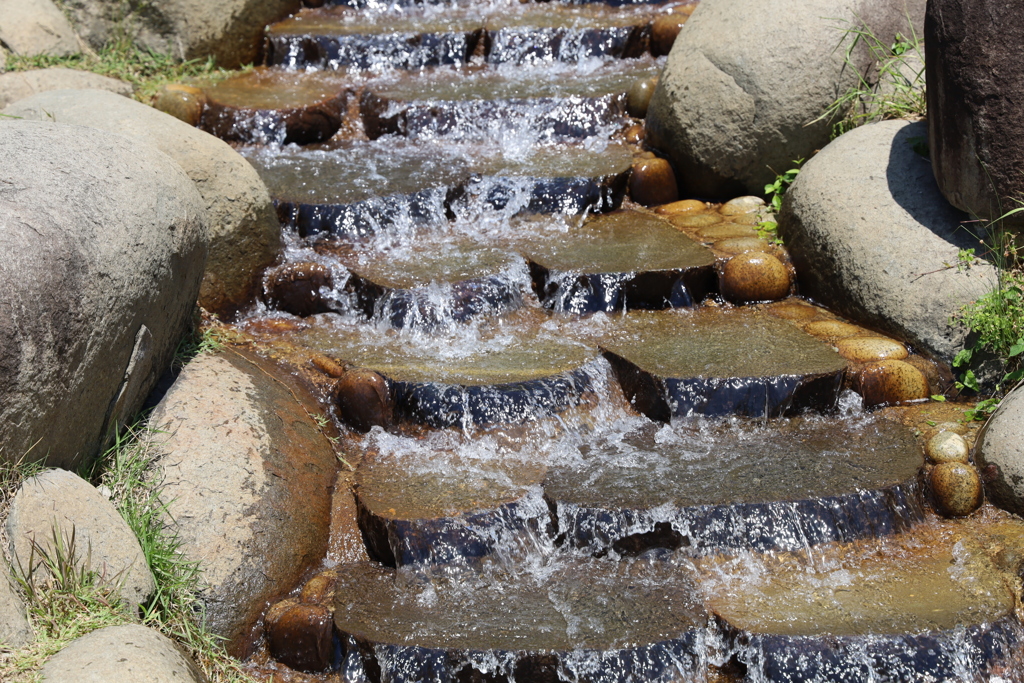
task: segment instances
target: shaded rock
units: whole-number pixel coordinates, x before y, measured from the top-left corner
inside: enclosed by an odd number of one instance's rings
[[[1024,442],[1024,391],[1018,388],[1005,397],[986,425],[975,451],[975,460],[984,477],[986,495],[993,504],[1018,515],[1024,515],[1024,450],[1021,446]]]
[[[350,427],[361,433],[368,432],[373,426],[390,427],[394,417],[394,407],[386,380],[378,373],[371,370],[357,368],[344,372],[336,384],[333,399],[338,406],[340,418]]]
[[[926,455],[931,462],[938,464],[946,462],[957,462],[968,463],[969,448],[964,438],[957,433],[943,430],[934,435],[926,444]]]
[[[979,507],[983,500],[983,487],[978,473],[970,464],[959,462],[945,462],[937,465],[931,470],[930,481],[932,493],[939,512],[948,517],[966,516]]]
[[[45,664],[41,671],[43,681],[58,683],[73,681],[81,683],[138,683],[143,680],[149,683],[204,683],[207,679],[174,642],[156,631],[139,625],[123,625],[101,628],[73,641]]]
[[[924,12],[923,0],[890,2],[883,0],[787,0],[766,13],[756,0],[719,0],[701,3],[680,31],[650,105],[647,121],[648,145],[665,153],[679,174],[681,188],[696,195],[717,197],[759,192],[795,159],[805,158],[829,141],[832,121],[811,122],[824,113],[838,95],[856,84],[862,74],[871,80],[872,57],[861,40],[851,54],[852,68],[844,62],[845,49],[854,37],[845,31],[864,25],[885,45],[891,44],[897,32],[910,33],[906,18],[908,12],[919,36]]]
[[[280,245],[280,233],[275,211],[266,188],[253,168],[226,143],[141,103],[100,91],[66,90],[38,94],[5,109],[3,113],[24,118],[70,122],[132,136],[153,145],[172,158],[194,182],[205,202],[209,225],[209,255],[199,298],[199,304],[214,312],[230,313],[246,302],[258,285],[259,273],[275,259]]]
[[[105,90],[130,98],[133,93],[133,86],[126,82],[85,71],[55,67],[51,68],[7,73],[0,77],[0,108],[43,91],[67,89],[84,89]]]
[[[947,264],[956,264],[959,250],[980,246],[961,223],[963,216],[947,203],[937,188],[928,162],[913,151],[913,142],[926,135],[926,124],[890,121],[864,126],[839,137],[808,162],[788,192],[778,219],[778,230],[786,244],[798,274],[800,292],[849,318],[908,342],[932,356],[949,363],[964,344],[964,331],[950,324],[950,318],[964,306],[995,287],[995,269],[983,263],[962,271]]]
[[[721,290],[724,297],[732,302],[741,304],[757,301],[770,301],[784,298],[789,294],[791,283],[790,273],[787,267],[776,257],[764,252],[752,251],[742,253],[730,259],[722,269]]]
[[[1024,95],[1024,61],[1019,50],[996,47],[1024,44],[1024,14],[1019,6],[995,0],[932,0],[928,4],[924,30],[926,64],[929,149],[934,173],[942,193],[954,206],[984,218],[993,219],[1014,207],[1024,194],[1024,178],[1020,171],[1024,158],[1024,132],[1020,124],[1020,113]],[[1011,222],[1024,225],[1024,219],[1018,214]]]
[[[92,458],[116,428],[135,413],[170,361],[192,313],[206,255],[206,228],[203,201],[181,169],[160,151],[135,139],[82,127],[38,122],[0,120],[0,146],[5,152],[0,172],[0,278],[6,284],[0,302],[0,436],[5,458],[16,459],[28,454],[51,465],[69,467]],[[109,93],[113,100],[131,101]]]
[[[101,581],[118,586],[120,595],[131,605],[137,606],[154,591],[155,583],[139,543],[134,534],[109,500],[86,481],[66,470],[52,469],[27,479],[20,487],[12,502],[6,524],[12,554],[24,573],[39,571],[41,551],[52,557],[56,551],[74,552],[78,564],[84,564],[88,559],[89,568],[97,573]]]
[[[201,355],[187,365],[150,418],[150,424],[166,432],[153,437],[160,455],[154,462],[164,482],[163,497],[187,558],[201,562],[207,623],[212,632],[227,639],[228,650],[237,655],[248,651],[266,603],[283,597],[311,565],[322,558],[327,549],[331,489],[338,464],[330,443],[310,417],[323,411],[296,381],[265,361],[230,350],[213,355]]]
[[[26,604],[15,587],[15,582],[10,568],[4,559],[0,557],[0,646],[6,646],[10,648],[18,648],[30,642],[33,638],[33,631],[28,621]]]
[[[64,0],[64,5],[80,35],[95,49],[99,49],[116,35],[120,23],[125,26],[138,46],[186,60],[211,56],[220,67],[233,68],[256,61],[259,56],[265,26],[298,10],[301,6],[301,0],[229,0],[215,4],[191,2],[187,0],[163,0],[158,3],[132,3],[127,6],[119,0]]]
[[[6,71],[7,51],[0,45],[0,75]]]
[[[61,57],[81,52],[81,45],[72,27],[59,8],[50,0],[0,0],[0,42],[15,54],[22,55],[34,55],[45,54]]]

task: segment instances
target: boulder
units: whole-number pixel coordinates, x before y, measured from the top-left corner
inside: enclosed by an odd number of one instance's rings
[[[41,669],[42,681],[49,683],[139,683],[204,683],[207,679],[175,643],[155,630],[139,625],[133,624],[101,628],[73,641],[49,660]]]
[[[1024,107],[1024,55],[1009,46],[1024,45],[1024,14],[1018,4],[997,0],[930,0],[924,30],[926,54],[927,98],[930,150],[934,174],[943,193],[952,204],[963,210],[987,219],[995,219],[1024,200],[1024,129],[1021,125],[1021,112]],[[1016,215],[1012,222],[1024,226],[1024,216]]]
[[[55,67],[51,68],[7,73],[0,76],[0,108],[44,91],[67,89],[86,89],[105,90],[130,98],[133,93],[132,85],[123,81],[85,71]]]
[[[102,91],[65,90],[41,93],[6,108],[3,113],[30,119],[70,122],[132,136],[151,144],[170,156],[194,182],[205,202],[209,224],[209,255],[199,298],[200,305],[213,312],[229,314],[248,301],[258,287],[260,272],[276,258],[280,245],[280,227],[267,189],[252,166],[226,143],[146,105]]]
[[[908,15],[920,36],[925,0],[781,0],[768,10],[758,0],[703,0],[679,33],[647,113],[647,143],[674,163],[683,195],[696,195],[723,199],[741,194],[759,193],[796,159],[806,158],[829,141],[833,123],[826,120],[816,122],[841,93],[856,85],[861,74],[872,80],[872,57],[861,40],[851,55],[852,68],[845,62],[845,52],[852,40],[847,29],[865,26],[887,46],[898,32],[909,34]]]
[[[77,565],[88,563],[88,568],[96,572],[101,581],[118,586],[120,594],[130,605],[137,606],[154,591],[155,583],[137,538],[111,503],[95,487],[71,472],[60,469],[51,469],[25,480],[14,496],[6,523],[11,553],[16,560],[16,566],[23,574],[46,569],[40,566],[40,552],[54,558],[55,552],[74,553]]]
[[[1024,515],[1024,388],[1017,388],[1005,397],[984,428],[974,454],[975,461],[981,471],[988,500],[997,506],[1018,515]]]
[[[119,24],[127,28],[139,46],[182,59],[204,59],[211,55],[219,66],[233,68],[256,61],[260,55],[264,27],[298,11],[302,5],[301,0],[227,0],[216,3],[202,2],[195,0],[162,0],[158,3],[126,2],[122,0],[64,0],[63,4],[79,33],[91,46],[98,49],[115,36]]]
[[[44,54],[56,56],[65,56],[82,52],[82,47],[71,25],[58,7],[50,0],[0,0],[0,43],[15,54],[22,55],[35,55]]]
[[[0,254],[0,280],[5,284],[0,295],[0,442],[5,460],[38,460],[54,466],[73,467],[94,457],[121,424],[134,415],[171,360],[193,310],[206,258],[206,218],[202,199],[191,181],[172,160],[158,150],[135,139],[80,126],[0,119]],[[109,93],[117,101],[130,101]]]
[[[954,208],[940,194],[928,162],[913,149],[928,133],[924,122],[888,121],[862,126],[837,138],[808,162],[786,194],[777,225],[797,270],[800,293],[859,323],[911,343],[916,348],[948,363],[963,346],[965,332],[949,322],[964,306],[992,289],[997,281],[992,265],[978,263],[966,269],[956,268],[959,249],[977,248],[980,255],[983,248],[961,222],[966,217]]]
[[[150,425],[165,432],[154,436],[158,456],[154,465],[162,477],[169,518],[182,542],[182,552],[201,565],[207,621],[212,632],[227,639],[229,651],[241,657],[248,651],[266,605],[286,595],[312,565],[323,558],[327,549],[331,508],[331,491],[339,465],[332,446],[310,416],[324,411],[293,378],[257,357],[227,350],[217,354],[201,355],[188,364],[150,417]]]
[[[26,606],[18,591],[11,571],[5,560],[0,555],[0,646],[14,649],[27,645],[33,638],[33,631],[28,621]]]

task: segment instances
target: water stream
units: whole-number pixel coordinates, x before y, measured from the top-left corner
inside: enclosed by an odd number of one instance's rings
[[[693,201],[651,210],[634,203],[627,190],[631,168],[650,157],[627,110],[627,91],[665,66],[651,51],[651,21],[678,10],[678,4],[382,3],[374,1],[307,9],[267,30],[267,67],[205,88],[207,107],[199,125],[237,144],[268,184],[286,232],[284,258],[265,274],[262,299],[233,324],[256,347],[320,386],[328,415],[340,425],[352,485],[334,493],[352,498],[367,561],[326,560],[293,601],[334,616],[287,628],[268,622],[269,643],[247,665],[264,680],[617,683],[631,681],[1021,681],[1020,564],[1024,525],[990,507],[965,520],[941,520],[933,511],[924,482],[923,439],[952,414],[919,401],[940,383],[943,370],[902,343],[854,325],[796,296],[786,250],[757,236],[762,207],[750,198],[722,205]],[[727,262],[751,251],[770,256],[784,279],[779,301],[741,301],[722,283]],[[915,395],[860,393],[862,376],[882,360],[911,368],[923,384]],[[906,403],[875,410],[870,403]]]

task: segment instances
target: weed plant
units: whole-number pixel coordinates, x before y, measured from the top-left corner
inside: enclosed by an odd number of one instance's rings
[[[51,549],[35,548],[27,567],[18,567],[16,580],[29,601],[30,619],[37,638],[34,643],[17,651],[0,650],[0,681],[33,681],[44,661],[74,639],[100,627],[137,622],[156,629],[184,646],[212,683],[241,683],[251,681],[238,662],[226,654],[219,639],[205,629],[202,609],[197,597],[201,587],[199,564],[186,559],[181,551],[181,540],[167,522],[169,518],[166,502],[161,498],[162,483],[150,468],[160,434],[138,424],[117,435],[114,445],[87,471],[80,473],[108,493],[111,501],[139,540],[146,562],[156,581],[155,594],[134,613],[116,597],[116,582],[104,581],[88,568],[88,549],[78,548],[73,530],[66,536],[55,530]],[[4,498],[9,501],[21,480],[42,468],[2,466]]]
[[[994,411],[1005,394],[1024,379],[1024,265],[1017,235],[1004,228],[1003,220],[1024,211],[1024,205],[1008,212],[991,222],[988,228],[990,257],[997,267],[997,281],[995,289],[963,308],[953,321],[967,329],[972,341],[955,356],[953,366],[962,372],[956,388],[980,392],[982,387],[971,366],[984,355],[995,358],[1003,367],[1003,375],[994,388],[992,396],[983,400],[967,413],[968,419],[984,419]],[[961,261],[969,264],[975,255],[969,251],[961,254]]]
[[[135,99],[148,104],[162,85],[192,78],[202,78],[206,80],[216,80],[238,73],[215,67],[212,58],[201,60],[178,61],[174,57],[139,47],[126,35],[122,34],[94,53],[81,53],[64,57],[45,55],[25,56],[9,55],[7,59],[7,71],[14,71],[58,67],[87,71],[122,80],[133,85]]]
[[[764,191],[768,201],[768,208],[773,215],[777,215],[781,209],[783,196],[800,172],[800,165],[804,162],[804,158],[792,162],[795,167],[781,174],[777,174],[773,183],[765,185]],[[782,244],[782,240],[777,236],[777,222],[773,220],[766,220],[758,223],[757,228],[758,236],[763,239],[770,239],[773,243]]]
[[[846,28],[840,46],[846,45],[844,57],[847,67],[858,74],[858,82],[834,101],[823,114],[812,122],[833,121],[833,138],[863,124],[892,119],[920,119],[926,116],[925,76],[923,44],[908,17],[909,37],[899,33],[891,44],[884,42],[866,28],[857,26]],[[852,58],[855,50],[862,45],[867,49],[877,67],[877,80],[859,71],[854,64]]]

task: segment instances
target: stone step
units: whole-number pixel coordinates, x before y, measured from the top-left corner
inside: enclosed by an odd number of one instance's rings
[[[740,665],[746,670],[746,680],[777,682],[804,681],[835,682],[857,680],[904,681],[944,681],[997,680],[1018,655],[1024,632],[1014,612],[1014,598],[1006,572],[997,567],[982,544],[956,528],[927,526],[887,541],[885,545],[861,544],[829,546],[814,553],[813,559],[800,555],[763,556],[736,562],[711,557],[701,562],[701,572],[715,577],[704,585],[710,610],[717,616]]]
[[[212,83],[199,82],[189,87],[176,86],[166,89],[157,101],[157,107],[182,118],[215,136],[230,142],[269,144],[309,144],[327,140],[337,133],[348,116],[348,108],[352,95],[343,75],[335,73],[299,73],[258,67],[250,71]],[[174,110],[187,97],[196,98],[201,105],[191,120]]]
[[[436,577],[427,582],[409,581],[393,571],[363,564],[340,571],[336,592],[335,625],[346,647],[343,669],[354,678],[369,671],[374,679],[400,683],[429,680],[510,681],[549,683],[566,680],[615,683],[640,680],[658,683],[687,680],[705,672],[704,633],[708,619],[694,592],[692,578],[677,568],[643,565],[630,567],[596,561],[503,574],[499,572],[453,580]]]
[[[623,316],[599,341],[626,395],[636,409],[652,419],[667,422],[673,417],[739,415],[758,417],[778,417],[810,409],[828,412],[836,407],[847,362],[830,347],[786,322],[750,308],[703,308],[691,311],[634,311]]]
[[[617,208],[623,197],[626,181],[636,148],[615,143],[595,152],[578,145],[553,145],[534,148],[521,156],[504,155],[492,146],[419,143],[389,139],[374,142],[348,141],[301,149],[243,148],[241,153],[254,165],[275,200],[281,222],[304,237],[321,234],[348,239],[361,239],[386,229],[440,223],[479,207],[507,213],[579,213],[587,209],[605,211]]]
[[[599,66],[552,65],[543,68],[503,69],[470,66],[460,69],[438,68],[414,72],[397,72],[367,85],[361,97],[360,106],[366,133],[372,139],[387,135],[425,138],[517,140],[543,142],[608,135],[630,122],[626,114],[626,94],[634,82],[656,76],[661,70],[661,60],[637,59],[604,63]]]
[[[638,5],[614,8],[603,4],[573,5],[554,3],[500,3],[488,5],[421,6],[369,12],[339,6],[304,10],[267,28],[265,42],[266,64],[294,69],[335,69],[349,67],[365,69],[396,68],[416,69],[432,66],[468,63],[475,58],[490,64],[531,64],[554,61],[574,62],[595,57],[634,58],[650,52],[651,22],[660,14],[667,14],[671,6]]]
[[[905,531],[925,517],[917,475],[925,460],[910,429],[892,421],[866,416],[844,419],[811,416],[768,421],[756,420],[699,421],[668,426],[634,421],[605,431],[552,462],[542,488],[556,511],[559,532],[567,543],[591,553],[614,551],[633,556],[659,546],[695,555],[742,550],[798,550],[828,542],[847,542],[863,537],[881,537]]]
[[[668,221],[649,213],[622,210],[579,223],[546,231],[537,221],[523,221],[517,228],[527,235],[520,248],[528,258],[536,292],[545,306],[561,313],[583,314],[599,311],[611,312],[636,309],[659,309],[699,304],[707,295],[717,289],[717,277],[714,270],[715,255],[674,228]]]
[[[309,323],[291,332],[291,340],[362,373],[358,382],[346,386],[339,397],[342,419],[346,419],[346,403],[361,404],[364,388],[371,383],[380,395],[382,418],[372,424],[390,425],[408,423],[442,427],[523,423],[557,413],[590,399],[593,373],[598,372],[596,347],[570,338],[562,327],[543,324],[548,321],[527,308],[500,318],[488,319],[475,328],[477,337],[471,341],[460,339],[460,332],[427,336],[362,325],[356,326],[330,315],[308,318]]]
[[[464,322],[476,316],[499,314],[522,306],[526,272],[525,263],[520,256],[502,249],[440,234],[419,236],[413,246],[401,244],[392,249],[377,249],[360,251],[346,263],[352,274],[346,287],[355,294],[357,306],[367,317],[398,328],[410,326],[430,329],[456,322]]]

